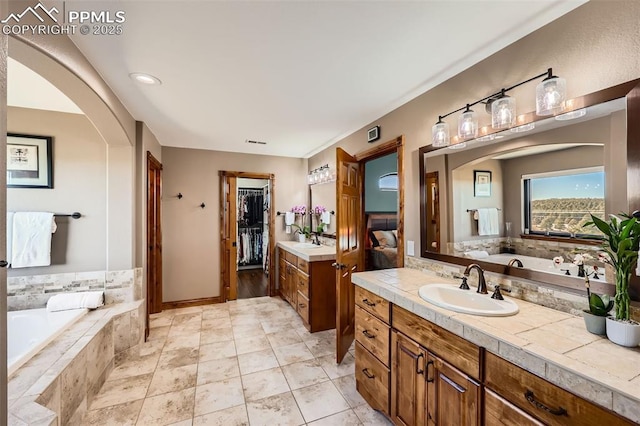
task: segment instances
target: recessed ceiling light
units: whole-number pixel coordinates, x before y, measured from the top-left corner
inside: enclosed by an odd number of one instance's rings
[[[162,83],[158,78],[149,74],[143,73],[136,73],[138,72],[129,74],[130,78],[137,82],[148,85],[161,85]]]

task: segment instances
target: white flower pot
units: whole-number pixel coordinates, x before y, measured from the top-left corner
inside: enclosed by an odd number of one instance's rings
[[[606,319],[606,333],[609,340],[619,345],[627,347],[637,347],[640,343],[640,324],[636,323],[617,321],[611,317]]]
[[[306,240],[306,238],[304,234],[298,234],[298,239],[300,243],[304,243]]]

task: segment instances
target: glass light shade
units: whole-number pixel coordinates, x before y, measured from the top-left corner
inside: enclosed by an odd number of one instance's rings
[[[313,173],[309,173],[307,177],[307,182],[310,186],[311,185],[314,183],[313,180]]]
[[[478,134],[478,120],[473,110],[467,110],[461,114],[458,120],[458,137],[462,140],[466,140],[475,138]]]
[[[432,127],[432,145],[435,147],[443,147],[448,146],[450,142],[450,138],[449,125],[445,122],[440,121]]]
[[[516,124],[516,101],[514,97],[504,96],[493,101],[491,105],[492,121],[492,129],[503,129],[511,127]]]
[[[566,98],[566,80],[558,77],[552,77],[543,80],[536,88],[536,114],[540,116],[544,116],[557,114],[563,110],[563,104]]]

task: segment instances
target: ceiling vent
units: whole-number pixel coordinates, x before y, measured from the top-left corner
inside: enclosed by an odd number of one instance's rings
[[[249,140],[247,140],[244,142],[252,144],[265,145],[267,144],[267,142],[261,141]]]

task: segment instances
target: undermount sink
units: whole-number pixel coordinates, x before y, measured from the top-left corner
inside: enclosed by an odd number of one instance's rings
[[[311,243],[305,242],[304,243],[298,242],[300,243],[295,243],[294,246],[295,248],[306,249],[320,248],[322,246]]]
[[[489,295],[476,293],[476,290],[463,290],[454,285],[448,284],[433,284],[422,286],[419,290],[419,296],[424,300],[437,306],[457,312],[473,315],[484,316],[508,316],[515,315],[519,310],[518,305],[510,300],[500,300],[492,299]]]

